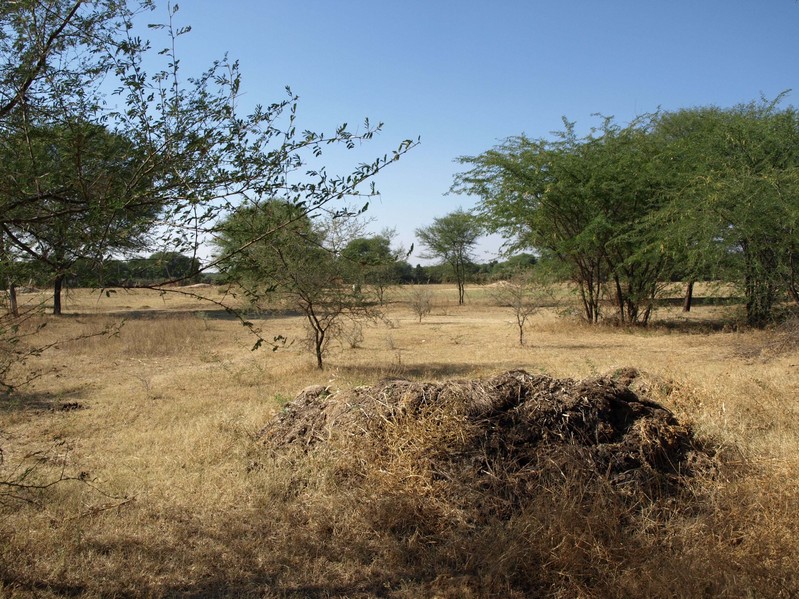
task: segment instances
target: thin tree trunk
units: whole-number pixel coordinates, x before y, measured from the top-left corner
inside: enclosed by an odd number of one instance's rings
[[[789,287],[789,290],[790,294],[796,303],[799,304],[799,288],[796,284],[792,283]]]
[[[455,271],[459,297],[459,306],[464,304],[465,293],[464,289],[465,285],[465,269],[463,264],[457,263],[455,266]]]
[[[57,316],[62,315],[62,305],[61,301],[63,280],[64,280],[64,274],[60,274],[56,276],[54,281],[53,304],[53,314]]]
[[[687,283],[686,288],[684,301],[683,306],[683,312],[690,312],[692,305],[694,285],[694,281],[692,280]]]
[[[625,311],[624,296],[621,285],[618,275],[614,275],[614,280],[616,291],[617,300],[617,304],[619,312],[620,322],[623,323],[625,322]]]
[[[12,282],[9,285],[8,294],[9,292],[9,304],[10,314],[14,317],[19,317],[19,312],[18,303],[16,289],[16,284]]]
[[[317,367],[320,371],[324,369],[323,363],[322,352],[321,346],[317,343],[316,351],[317,363]]]
[[[325,336],[325,332],[318,329],[315,332],[315,342],[316,347],[315,347],[317,362],[317,367],[320,371],[324,369],[323,362],[323,349]]]
[[[799,278],[796,276],[799,271],[799,266],[797,263],[797,252],[792,250],[790,253],[789,264],[790,280],[788,285],[789,293],[796,303],[799,304]]]

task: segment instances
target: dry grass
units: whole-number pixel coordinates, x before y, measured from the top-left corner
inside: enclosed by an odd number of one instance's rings
[[[420,323],[397,289],[387,310],[393,326],[365,326],[363,342],[333,347],[325,372],[317,371],[298,343],[278,352],[250,351],[253,340],[241,324],[189,297],[132,292],[113,295],[75,291],[66,299],[64,319],[49,319],[41,340],[63,341],[30,366],[42,372],[32,385],[0,403],[0,480],[16,480],[29,468],[28,483],[68,479],[42,490],[0,489],[0,597],[217,597],[348,597],[611,596],[795,596],[799,591],[799,406],[799,352],[775,332],[746,332],[723,326],[720,308],[702,305],[686,316],[672,308],[661,309],[651,330],[589,327],[546,310],[534,317],[526,348],[519,347],[511,312],[494,307],[488,290],[470,289],[465,307],[458,307],[454,286],[437,288],[433,311]],[[343,390],[389,377],[429,380],[485,376],[516,368],[558,377],[586,378],[628,366],[639,368],[650,394],[721,449],[727,465],[717,477],[694,482],[681,501],[656,503],[632,513],[608,494],[569,483],[536,496],[534,508],[479,530],[457,525],[433,481],[396,477],[414,464],[371,473],[369,496],[351,482],[359,475],[346,455],[324,452],[289,462],[264,460],[255,434],[298,390],[315,383]],[[267,333],[303,339],[302,320],[278,316],[254,321]],[[452,524],[449,534],[432,544],[426,532],[443,521]],[[393,440],[395,448],[410,443],[420,431],[407,430]],[[124,319],[117,335],[68,340],[114,328]],[[397,461],[415,456],[411,449],[394,452]]]

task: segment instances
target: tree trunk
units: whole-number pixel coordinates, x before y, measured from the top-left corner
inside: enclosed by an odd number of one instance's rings
[[[64,274],[60,274],[56,276],[54,281],[53,302],[53,314],[59,317],[62,313],[62,305],[61,301],[63,280],[64,280]]]
[[[464,305],[465,292],[464,288],[465,286],[465,266],[459,263],[455,263],[455,272],[458,289],[459,301],[459,305]]]
[[[14,317],[19,317],[19,312],[17,296],[15,283],[11,282],[9,285],[9,308],[10,314]]]
[[[614,280],[616,291],[617,307],[618,307],[620,322],[623,323],[625,322],[625,307],[624,296],[621,285],[619,277],[616,275],[614,275]]]
[[[791,283],[789,287],[789,291],[791,296],[798,305],[799,303],[799,287],[795,283]]]
[[[324,344],[325,332],[317,329],[315,332],[315,350],[317,362],[317,367],[320,371],[324,369],[323,362],[323,348]]]
[[[799,264],[797,264],[797,252],[793,250],[790,252],[789,263],[789,271],[790,273],[788,287],[789,292],[794,301],[799,305],[799,278],[797,275],[799,272]]]
[[[683,312],[690,312],[692,305],[693,294],[694,286],[694,281],[692,280],[687,283],[686,288],[684,301],[683,306]]]

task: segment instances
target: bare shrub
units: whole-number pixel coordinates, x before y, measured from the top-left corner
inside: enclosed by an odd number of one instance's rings
[[[433,293],[429,288],[418,285],[414,285],[411,290],[409,298],[409,304],[411,309],[418,318],[421,324],[423,317],[424,317],[430,314],[433,308]]]
[[[519,332],[519,342],[520,346],[525,346],[525,330],[529,323],[531,317],[537,313],[540,309],[552,301],[553,294],[549,283],[529,270],[523,270],[515,273],[510,279],[500,282],[492,294],[500,307],[507,307],[511,309],[515,319],[514,323]]]
[[[793,316],[758,335],[742,337],[735,352],[738,356],[748,359],[758,359],[765,362],[795,351],[799,348],[799,316]]]
[[[346,343],[349,348],[354,349],[360,347],[364,340],[363,324],[357,320],[353,320],[342,325],[340,332],[340,338]]]

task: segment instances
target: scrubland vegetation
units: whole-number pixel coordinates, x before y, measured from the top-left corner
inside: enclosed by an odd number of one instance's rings
[[[332,345],[323,371],[298,341],[278,351],[251,351],[251,333],[236,320],[180,295],[130,290],[109,296],[78,290],[66,295],[63,318],[48,317],[36,340],[58,344],[21,368],[34,369],[39,378],[0,403],[0,594],[7,597],[219,596],[284,597],[674,596],[789,597],[799,592],[798,449],[799,340],[795,324],[758,331],[736,326],[735,307],[698,304],[689,314],[662,306],[648,329],[590,325],[546,307],[533,315],[522,347],[512,309],[498,306],[491,287],[466,287],[467,304],[460,307],[455,286],[433,288],[432,311],[421,320],[411,306],[412,288],[395,286],[387,291],[386,322],[363,328],[363,340]],[[712,451],[714,465],[685,480],[678,492],[632,501],[597,479],[590,484],[567,469],[530,494],[523,510],[482,522],[462,521],[465,507],[448,494],[448,482],[424,473],[419,456],[451,447],[455,440],[439,436],[447,419],[406,422],[377,444],[347,455],[334,444],[320,452],[274,456],[266,450],[258,434],[300,389],[316,383],[336,392],[395,378],[424,381],[486,377],[514,368],[555,377],[591,378],[628,367],[639,369],[638,392],[670,409]],[[262,313],[251,320],[267,334],[280,333],[295,341],[305,336],[300,316]],[[118,334],[79,338],[121,324]]]
[[[180,38],[190,32],[171,2],[155,17],[151,0],[22,0],[0,3],[0,484],[0,597],[794,597],[799,595],[799,407],[799,246],[799,111],[778,97],[728,108],[702,107],[640,116],[625,125],[608,118],[581,138],[571,121],[548,138],[511,137],[477,156],[462,156],[450,190],[477,198],[475,211],[457,210],[415,230],[421,256],[440,261],[430,269],[408,264],[413,249],[395,246],[395,229],[369,232],[368,211],[374,179],[420,143],[412,137],[363,157],[382,123],[306,130],[293,92],[241,112],[244,87],[237,60],[223,56],[200,74],[181,71]],[[476,240],[486,231],[504,235],[507,261],[475,265]],[[328,152],[352,157],[344,172],[328,172]]]

